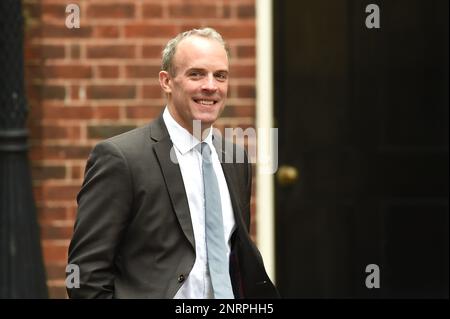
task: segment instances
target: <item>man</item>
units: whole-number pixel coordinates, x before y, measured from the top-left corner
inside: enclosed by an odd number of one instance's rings
[[[80,288],[67,289],[70,298],[273,298],[279,295],[266,274],[261,256],[249,237],[251,180],[251,168],[246,156],[244,163],[223,161],[236,149],[212,134],[212,125],[223,111],[227,95],[229,66],[226,45],[220,35],[211,28],[183,32],[168,43],[163,52],[162,70],[159,75],[160,84],[167,96],[167,106],[162,115],[153,123],[101,142],[93,150],[88,160],[83,185],[78,195],[78,213],[69,250],[69,264],[78,265],[80,272]]]

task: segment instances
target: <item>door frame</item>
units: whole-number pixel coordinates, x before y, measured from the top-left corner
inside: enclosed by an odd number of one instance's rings
[[[274,127],[273,86],[273,19],[272,0],[256,0],[256,99],[256,127],[259,128],[269,129]],[[272,281],[276,282],[275,273],[275,222],[274,179],[272,174],[263,173],[261,164],[257,160],[256,167],[256,239],[258,247],[263,257],[266,270]],[[265,141],[258,140],[258,143],[264,143],[263,149],[270,149],[270,142],[267,138]]]

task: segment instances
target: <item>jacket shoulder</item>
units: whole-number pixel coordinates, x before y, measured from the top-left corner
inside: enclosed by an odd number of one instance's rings
[[[145,140],[148,141],[150,140],[150,125],[152,124],[147,124],[147,125],[133,129],[129,131],[123,133],[106,139],[100,142],[99,144],[105,143],[106,144],[113,144],[118,147],[122,149],[127,147],[125,146],[133,145],[137,143],[140,143]]]

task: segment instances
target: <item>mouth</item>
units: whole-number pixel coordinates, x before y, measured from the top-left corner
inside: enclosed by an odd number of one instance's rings
[[[193,101],[198,104],[206,106],[208,106],[216,104],[218,101],[219,100],[207,99],[202,98],[198,99],[194,98]]]

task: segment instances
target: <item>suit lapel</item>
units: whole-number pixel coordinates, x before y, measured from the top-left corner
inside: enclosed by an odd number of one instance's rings
[[[195,241],[187,197],[180,169],[178,163],[174,163],[171,159],[170,153],[174,151],[172,143],[166,127],[164,123],[162,114],[151,127],[151,138],[156,142],[154,145],[154,150],[159,162],[170,197],[173,206],[178,220],[185,235],[195,250]],[[177,158],[174,153],[171,158]]]

